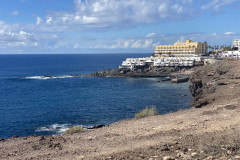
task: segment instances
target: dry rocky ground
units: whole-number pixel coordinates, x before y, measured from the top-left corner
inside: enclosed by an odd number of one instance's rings
[[[174,113],[163,115],[149,117],[137,120],[136,119],[120,121],[101,128],[77,134],[61,136],[33,136],[17,138],[4,139],[0,139],[0,159],[28,159],[65,159],[69,160],[80,159],[141,159],[151,160],[192,159],[240,159],[240,69],[240,61],[225,61],[220,64],[208,65],[200,68],[195,72],[190,80],[193,83],[190,88],[191,92],[194,96],[192,104],[193,108],[186,110],[182,110]]]

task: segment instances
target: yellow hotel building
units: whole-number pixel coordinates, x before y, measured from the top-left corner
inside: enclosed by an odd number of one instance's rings
[[[197,55],[206,54],[208,51],[208,45],[205,41],[204,43],[199,42],[195,42],[191,40],[185,40],[187,41],[183,43],[177,42],[173,44],[175,45],[166,45],[156,46],[154,56],[157,57],[185,57]]]

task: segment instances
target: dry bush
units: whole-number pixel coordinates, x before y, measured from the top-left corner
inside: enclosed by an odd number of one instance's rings
[[[158,110],[157,112],[156,106],[153,106],[149,108],[148,109],[148,105],[147,107],[138,113],[135,114],[135,118],[138,119],[147,117],[151,116],[158,115]]]
[[[74,126],[67,129],[67,130],[63,132],[63,135],[65,135],[77,133],[81,133],[86,131],[86,128],[84,128],[80,126]]]

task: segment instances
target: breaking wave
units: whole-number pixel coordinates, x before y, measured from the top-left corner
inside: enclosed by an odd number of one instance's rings
[[[59,135],[61,134],[69,128],[75,126],[80,126],[89,130],[94,129],[100,128],[106,125],[99,124],[101,125],[94,125],[96,126],[92,125],[88,126],[84,125],[80,125],[64,124],[51,124],[53,125],[43,126],[45,127],[40,127],[35,130],[35,132],[45,132],[52,133],[52,135]]]
[[[71,127],[73,126],[70,124],[53,124],[51,125],[37,128],[35,131],[36,132],[52,132],[54,134],[60,134],[67,130],[70,126]]]
[[[69,78],[80,77],[82,76],[72,75],[65,75],[61,76],[29,76],[24,78],[27,79],[39,79],[44,80],[49,79],[64,78]]]

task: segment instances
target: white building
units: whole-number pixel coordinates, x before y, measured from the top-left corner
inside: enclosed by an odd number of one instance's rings
[[[238,48],[238,50],[228,51],[223,52],[221,53],[221,57],[226,58],[232,58],[239,59],[240,57],[240,39],[237,39],[233,40],[233,48]]]
[[[199,62],[201,61],[201,57],[197,55],[190,57],[154,57],[136,58],[128,58],[124,61],[123,61],[121,66],[118,67],[121,68],[128,68],[133,70],[136,68],[134,67],[149,66],[168,67],[171,66],[171,67],[182,66],[186,67],[189,66],[194,66],[195,64],[195,62]]]
[[[240,57],[240,50],[236,51],[226,51],[221,54],[221,57],[224,58],[232,58],[239,59]]]
[[[234,47],[238,48],[239,52],[240,50],[240,39],[236,39],[234,40],[233,41],[233,48],[236,48]]]

